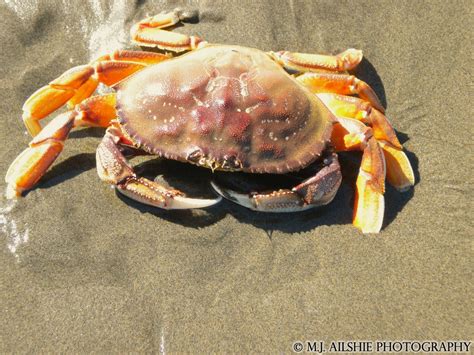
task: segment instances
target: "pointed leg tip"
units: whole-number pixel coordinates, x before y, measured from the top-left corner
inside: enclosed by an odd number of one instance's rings
[[[366,228],[358,227],[364,235],[365,234],[379,234],[381,229],[382,228]]]
[[[23,121],[26,128],[29,134],[33,137],[34,137],[38,134],[39,134],[42,129],[42,128],[39,122],[31,118],[30,114],[26,112],[24,112],[22,116]]]
[[[410,181],[409,183],[403,185],[397,186],[395,186],[396,190],[400,192],[408,192],[413,186],[414,188],[414,181]]]
[[[344,69],[347,70],[351,70],[355,68],[361,62],[363,58],[363,54],[362,50],[354,49],[355,48],[350,48],[340,54],[344,62]]]
[[[353,225],[357,228],[364,234],[379,234],[382,228],[382,224],[383,218],[382,219],[374,221],[366,221],[354,220]]]
[[[366,234],[372,233],[374,234],[379,233],[382,227],[385,207],[385,201],[383,193],[371,183],[366,181],[364,175],[359,175],[357,183],[357,188],[356,199],[354,207],[354,212],[353,225]]]
[[[10,200],[19,198],[20,196],[21,198],[21,193],[22,191],[20,189],[16,188],[11,184],[8,184],[5,193],[5,197]]]

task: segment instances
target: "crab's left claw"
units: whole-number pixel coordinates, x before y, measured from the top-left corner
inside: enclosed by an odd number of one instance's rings
[[[210,182],[212,186],[217,193],[223,197],[237,204],[255,211],[270,212],[292,212],[299,211],[311,208],[316,206],[310,205],[305,205],[303,200],[295,193],[290,190],[285,189],[281,189],[277,191],[266,193],[244,194],[218,185],[214,182]]]
[[[256,192],[248,194],[244,194],[219,186],[215,182],[211,182],[212,186],[220,195],[229,200],[247,208],[258,211],[269,212],[294,212],[306,210],[314,207],[328,204],[333,200],[342,180],[337,155],[331,154],[323,159],[324,167],[313,176],[305,180],[291,189],[281,189],[276,191],[264,192]]]

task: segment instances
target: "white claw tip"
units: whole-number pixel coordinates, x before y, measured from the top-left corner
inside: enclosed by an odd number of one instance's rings
[[[215,199],[199,199],[183,197],[179,196],[175,196],[172,201],[170,205],[170,209],[182,209],[203,208],[208,207],[219,203],[222,199],[221,195]]]
[[[229,189],[222,188],[222,187],[218,185],[213,181],[211,181],[211,185],[216,192],[223,197],[224,197],[229,200],[242,206],[253,210],[256,210],[256,206],[253,204],[249,195],[245,194],[238,193]]]

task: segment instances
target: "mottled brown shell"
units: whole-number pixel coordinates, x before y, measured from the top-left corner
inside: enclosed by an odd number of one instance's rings
[[[139,146],[148,152],[169,158],[218,169],[262,173],[282,173],[301,169],[319,157],[329,139],[333,120],[331,114],[316,97],[300,85],[265,53],[256,49],[234,46],[208,46],[185,55],[144,69],[122,83],[118,89],[117,110],[124,132]]]

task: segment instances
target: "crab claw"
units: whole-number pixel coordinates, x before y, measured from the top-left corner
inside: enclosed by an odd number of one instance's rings
[[[164,209],[181,209],[202,208],[211,206],[221,201],[221,197],[214,199],[202,199],[188,198],[180,191],[142,177],[137,177],[133,169],[122,152],[124,147],[126,148],[127,138],[123,134],[119,126],[110,126],[97,150],[96,161],[97,159],[97,171],[99,176],[103,181],[111,184],[116,187],[119,192],[128,197],[139,202]]]
[[[227,199],[244,207],[254,210],[256,209],[256,207],[252,202],[248,195],[239,193],[235,191],[228,189],[222,187],[218,185],[213,181],[211,181],[211,185],[216,192],[221,196]]]
[[[244,194],[219,186],[215,182],[211,182],[212,186],[217,193],[223,197],[237,204],[255,211],[272,212],[297,212],[315,207],[315,205],[307,205],[294,191],[283,189],[269,193],[255,194]]]
[[[317,171],[315,175],[304,180],[298,185],[291,189],[281,189],[269,192],[244,194],[222,187],[213,182],[211,184],[215,191],[225,198],[247,208],[254,210],[268,212],[296,212],[327,204],[333,200],[342,180],[339,164],[336,153],[328,152],[319,163],[323,167]]]
[[[215,199],[202,199],[190,198],[179,196],[178,196],[174,198],[174,203],[172,204],[172,208],[175,209],[185,209],[200,208],[204,208],[212,206],[222,201],[222,197],[220,196],[219,196]]]
[[[130,198],[136,201],[153,206],[159,207],[165,209],[184,209],[205,208],[219,203],[222,199],[220,196],[215,199],[200,199],[184,197],[179,191],[167,189],[158,184],[143,178],[130,178],[123,184],[117,185],[117,191]]]

